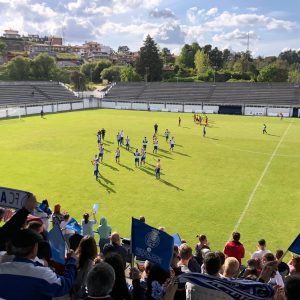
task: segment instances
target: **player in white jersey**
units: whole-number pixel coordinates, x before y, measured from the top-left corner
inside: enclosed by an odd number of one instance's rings
[[[101,142],[101,139],[102,137],[100,129],[97,133],[97,140],[98,146]]]
[[[129,151],[130,149],[130,140],[128,136],[126,138],[126,150]]]
[[[123,145],[124,145],[124,132],[125,131],[121,130],[120,135],[120,144]]]
[[[139,154],[138,150],[137,148],[134,154],[135,160],[135,165],[137,168],[140,164],[140,152]]]
[[[96,178],[97,181],[98,179],[100,174],[99,173],[99,157],[98,159],[97,155],[95,155],[95,158],[91,161],[94,166],[94,175]]]
[[[141,165],[145,165],[146,154],[146,150],[143,148],[141,148]]]
[[[170,141],[170,150],[173,151],[174,151],[175,141],[173,136],[172,139]]]
[[[120,163],[120,151],[119,146],[116,150],[116,154],[115,159],[117,163]]]
[[[146,137],[145,136],[142,142],[143,146],[143,147],[146,151],[148,141]]]
[[[155,153],[156,155],[158,148],[158,139],[155,137],[153,141],[154,149],[153,148],[153,153]]]
[[[104,147],[102,143],[101,143],[99,147],[99,159],[102,163],[103,160],[104,152]]]

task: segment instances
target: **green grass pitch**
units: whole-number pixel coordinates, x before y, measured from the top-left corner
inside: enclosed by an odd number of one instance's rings
[[[100,202],[100,210],[97,217],[106,216],[113,228],[126,238],[130,235],[131,217],[145,216],[147,223],[155,227],[164,226],[169,234],[178,233],[193,246],[197,242],[196,234],[205,233],[210,241],[213,250],[222,250],[252,195],[252,200],[238,229],[241,233],[241,239],[246,247],[248,255],[255,250],[258,238],[266,238],[269,249],[286,248],[299,232],[300,202],[300,120],[258,117],[209,115],[209,125],[206,138],[202,138],[202,128],[194,124],[192,114],[165,113],[107,110],[92,110],[78,112],[47,115],[45,120],[37,116],[19,119],[0,121],[0,168],[1,186],[27,190],[35,193],[40,201],[47,197],[52,207],[57,203],[62,203],[62,210],[66,210],[80,222],[83,212],[90,212],[94,203]],[[135,168],[133,154],[121,148],[121,164],[115,163],[116,138],[117,131],[123,129],[130,138],[131,146],[141,148],[143,136],[147,136],[149,141],[146,167]],[[100,172],[103,177],[97,183],[93,175],[92,157],[98,152],[96,133],[103,126],[106,130],[104,164],[100,165]],[[152,154],[152,144],[153,126],[156,121],[159,126],[159,149],[157,157]],[[175,151],[171,154],[163,136],[167,127],[176,141]],[[154,170],[156,159],[161,158],[162,174],[160,182],[154,178]],[[262,135],[262,124],[267,123],[268,135]],[[182,117],[182,126],[178,127],[178,116]]]

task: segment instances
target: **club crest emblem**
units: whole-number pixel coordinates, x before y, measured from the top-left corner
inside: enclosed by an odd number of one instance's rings
[[[145,238],[145,242],[148,247],[150,248],[154,248],[158,246],[160,242],[159,231],[154,229],[152,231],[147,234],[146,234]]]

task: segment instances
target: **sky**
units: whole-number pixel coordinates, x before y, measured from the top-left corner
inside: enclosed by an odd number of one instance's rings
[[[87,41],[95,41],[111,47],[115,50],[121,45],[127,45],[131,51],[137,51],[141,47],[146,36],[150,34],[161,48],[166,47],[170,49],[172,53],[178,54],[185,43],[197,42],[201,45],[210,44],[221,49],[227,48],[233,51],[247,51],[247,38],[249,34],[249,48],[254,56],[262,55],[263,56],[278,55],[281,51],[289,49],[300,50],[300,0],[205,0],[91,0],[0,0],[0,36],[6,28],[18,30],[22,34],[57,35],[64,37],[65,44],[81,44]]]

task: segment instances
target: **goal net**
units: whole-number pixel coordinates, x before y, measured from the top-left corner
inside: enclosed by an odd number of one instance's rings
[[[11,107],[7,108],[0,108],[0,118],[17,117],[20,119],[21,118],[21,114],[20,107]]]

